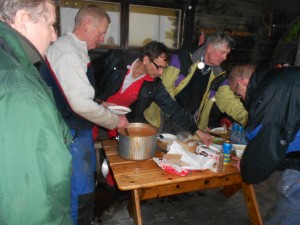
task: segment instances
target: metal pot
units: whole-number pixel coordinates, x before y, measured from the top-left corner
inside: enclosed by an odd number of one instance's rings
[[[127,131],[124,129],[118,129],[119,137],[119,141],[117,150],[119,155],[125,159],[136,160],[143,160],[148,159],[153,157],[156,151],[157,132],[156,128],[148,124],[140,123],[130,123],[127,127]]]

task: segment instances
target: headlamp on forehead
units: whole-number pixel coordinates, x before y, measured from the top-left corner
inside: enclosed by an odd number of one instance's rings
[[[203,58],[203,57],[202,55],[200,62],[198,64],[198,68],[200,69],[204,69],[205,65]]]
[[[205,63],[201,61],[198,63],[198,68],[201,69],[203,69],[205,67]]]

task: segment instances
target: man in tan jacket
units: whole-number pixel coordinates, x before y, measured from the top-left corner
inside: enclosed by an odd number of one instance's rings
[[[245,125],[247,118],[247,112],[239,98],[237,98],[229,87],[227,77],[220,66],[226,59],[231,50],[234,45],[234,40],[228,35],[223,32],[216,32],[209,37],[204,45],[203,45],[194,52],[187,49],[181,49],[178,53],[173,55],[168,67],[162,76],[163,83],[169,92],[184,109],[194,115],[194,117],[199,129],[204,130],[210,126],[210,122],[214,119],[220,120],[217,118],[212,118],[212,108],[219,110],[219,114],[224,113],[243,125]],[[163,118],[165,123],[171,126],[178,132],[180,128],[168,121],[167,116],[161,117],[159,108],[153,104],[145,112],[146,119],[152,124],[163,129],[169,129],[165,124],[161,124],[161,118]],[[226,120],[222,121],[226,127],[230,127],[230,122]]]

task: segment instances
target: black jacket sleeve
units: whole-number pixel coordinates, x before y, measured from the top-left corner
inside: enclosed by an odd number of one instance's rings
[[[154,100],[164,113],[166,113],[176,124],[182,128],[187,131],[191,131],[193,135],[198,129],[198,128],[194,120],[194,119],[193,115],[187,112],[171,97],[166,89],[162,83],[161,79],[157,78],[156,85],[156,90],[155,90],[153,98]]]
[[[160,78],[155,78],[155,80],[150,82],[145,80],[139,92],[138,100],[131,106],[132,112],[126,115],[130,122],[147,122],[143,114],[144,112],[150,105],[153,101],[158,104],[161,109],[176,123],[185,130],[194,133],[199,129],[194,121],[194,120],[192,115],[184,111],[184,109],[173,99],[171,97],[165,88]]]
[[[300,68],[285,68],[272,70],[267,72],[263,71],[257,72],[252,75],[247,88],[247,94],[246,103],[249,113],[249,119],[246,129],[250,133],[260,126],[262,126],[255,136],[249,140],[247,147],[241,160],[241,173],[244,181],[248,183],[258,183],[263,181],[269,177],[274,171],[283,169],[284,161],[289,144],[293,141],[300,127],[300,119],[299,114],[300,98],[299,94],[300,86]]]

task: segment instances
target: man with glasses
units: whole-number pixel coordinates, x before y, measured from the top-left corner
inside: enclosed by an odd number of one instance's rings
[[[269,225],[284,225],[299,224],[300,218],[299,209],[300,211],[300,118],[299,114],[300,108],[300,67],[290,67],[275,69],[257,69],[252,65],[240,65],[233,68],[229,76],[230,87],[240,96],[245,100],[245,106],[249,113],[249,119],[246,127],[248,143],[244,153],[242,159],[236,158],[237,162],[237,168],[241,170],[242,177],[245,182],[255,184],[265,181],[271,174],[278,170],[283,172],[277,186],[278,197],[275,209],[270,216],[270,219],[264,224]]]
[[[130,122],[147,122],[143,116],[144,111],[152,102],[156,102],[162,109],[173,120],[186,131],[190,131],[194,134],[198,135],[200,139],[207,144],[210,144],[212,140],[210,135],[199,130],[198,129],[192,117],[189,113],[185,112],[183,108],[179,106],[177,102],[172,99],[166,89],[163,85],[159,77],[168,66],[169,54],[169,49],[162,43],[156,41],[152,41],[143,47],[141,54],[137,59],[134,55],[116,50],[112,50],[103,56],[93,61],[96,77],[96,98],[107,105],[111,104],[125,106],[132,108],[132,112],[127,115]]]
[[[204,130],[208,127],[211,128],[222,126],[227,128],[231,125],[231,121],[235,120],[245,126],[247,119],[247,113],[242,104],[234,95],[228,85],[227,77],[220,66],[226,59],[234,45],[234,41],[230,36],[223,32],[218,31],[210,35],[204,44],[197,49],[193,48],[184,48],[179,50],[172,55],[169,66],[164,72],[162,76],[163,83],[173,98],[188,112],[194,115],[197,124],[199,129]],[[145,112],[146,119],[152,124],[156,126],[160,126],[163,132],[178,132],[182,129],[169,120],[169,116],[160,116],[160,109],[153,103],[149,109]]]
[[[168,67],[166,67],[158,66],[151,58],[150,62],[151,61],[157,69],[158,71],[162,71],[166,68]]]
[[[210,145],[212,141],[212,136],[198,129],[191,115],[183,110],[175,100],[171,98],[168,92],[162,83],[159,77],[168,66],[169,54],[169,49],[162,43],[156,41],[152,41],[143,47],[142,51],[138,58],[135,55],[116,50],[111,50],[103,56],[93,61],[96,77],[96,98],[107,105],[111,104],[130,107],[133,111],[127,115],[128,120],[132,122],[147,122],[144,117],[144,111],[153,102],[157,103],[165,113],[169,115],[172,120],[185,130],[197,135],[205,144]],[[113,187],[114,183],[109,172],[107,179],[107,184]],[[115,129],[108,132],[109,138],[114,137],[118,134]]]

